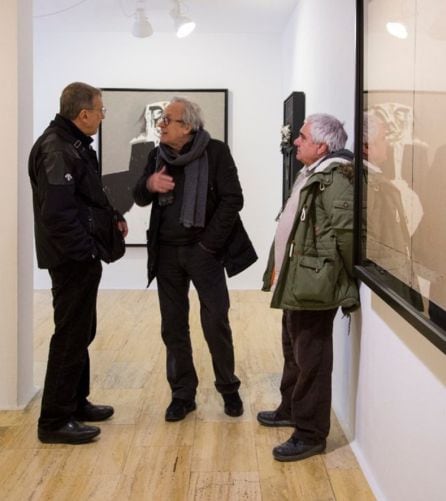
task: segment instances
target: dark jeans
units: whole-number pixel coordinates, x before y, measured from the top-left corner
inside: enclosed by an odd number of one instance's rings
[[[282,341],[284,360],[284,366],[280,389],[282,398],[278,411],[280,415],[292,420],[295,425],[294,437],[309,443],[319,442],[327,437],[330,428],[331,388],[331,379],[333,363],[332,335],[334,318],[337,310],[337,309],[317,311],[296,311],[284,310],[282,321]]]
[[[189,301],[188,294],[191,280],[199,295],[201,325],[210,351],[215,377],[215,387],[221,393],[230,393],[238,390],[240,382],[234,373],[234,354],[231,331],[228,318],[229,298],[223,267],[214,255],[201,249],[198,244],[183,246],[174,246],[162,245],[160,250],[157,275],[158,291],[162,321],[161,332],[167,351],[167,378],[171,388],[173,397],[191,400],[195,398],[198,380],[193,361],[189,325]]]
[[[39,428],[50,430],[56,429],[66,424],[74,412],[84,405],[89,392],[90,368],[88,349],[89,344],[93,341],[96,331],[96,304],[98,288],[102,271],[102,266],[99,260],[88,262],[71,262],[49,270],[52,281],[52,285],[55,331],[50,343],[47,368],[42,400],[41,414],[39,420]]]

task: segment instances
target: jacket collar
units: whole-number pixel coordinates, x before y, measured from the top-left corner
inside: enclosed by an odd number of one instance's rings
[[[82,132],[72,121],[67,119],[59,114],[56,114],[54,120],[50,123],[50,127],[59,127],[63,129],[68,133],[75,139],[80,140],[86,149],[89,149],[93,139]]]
[[[325,185],[331,185],[333,178],[333,172],[340,164],[346,165],[351,164],[351,161],[345,158],[341,157],[336,157],[330,156],[320,160],[320,163],[313,168],[309,173],[307,182],[305,183],[304,188],[308,187],[314,183],[321,183]]]

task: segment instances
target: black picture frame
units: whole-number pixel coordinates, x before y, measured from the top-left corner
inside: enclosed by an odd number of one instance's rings
[[[304,122],[305,116],[305,96],[304,92],[294,91],[285,99],[283,107],[283,122],[282,131],[281,150],[283,157],[283,173],[282,200],[283,204],[288,198],[290,193],[295,179],[298,172],[302,168],[303,164],[296,159],[295,148],[293,142],[298,135],[301,128]]]
[[[367,206],[366,172],[364,168],[362,155],[363,149],[363,119],[364,111],[367,106],[368,95],[365,91],[364,78],[365,67],[364,48],[366,44],[370,52],[372,40],[366,39],[365,22],[367,15],[368,0],[357,0],[356,5],[357,25],[356,40],[356,85],[355,108],[355,163],[356,167],[355,184],[355,216],[354,229],[355,239],[354,254],[355,274],[361,280],[374,292],[440,350],[446,354],[446,312],[426,298],[421,296],[420,292],[400,280],[390,272],[369,259],[364,252],[364,242],[367,237],[367,226],[366,222]]]
[[[169,101],[174,97],[183,97],[197,103],[202,110],[206,128],[213,138],[228,142],[228,89],[164,89],[102,88],[102,98],[107,112],[99,131],[99,161],[104,189],[112,205],[123,214],[128,223],[129,233],[126,239],[126,246],[146,246],[146,232],[150,215],[150,207],[140,208],[134,204],[132,194],[133,187],[141,175],[146,164],[148,153],[157,145],[159,140],[155,125],[157,119]]]

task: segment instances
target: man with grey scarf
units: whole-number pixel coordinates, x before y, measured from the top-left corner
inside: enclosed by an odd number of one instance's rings
[[[240,381],[235,374],[232,335],[228,317],[229,298],[224,271],[231,276],[243,271],[258,258],[238,216],[243,204],[243,197],[234,161],[226,144],[211,138],[206,130],[198,105],[183,98],[172,98],[158,124],[160,131],[160,145],[150,152],[146,167],[133,192],[135,202],[141,206],[152,205],[147,241],[148,251],[148,276],[149,284],[156,275],[162,321],[161,332],[167,351],[167,378],[172,391],[172,400],[166,411],[165,421],[179,421],[196,408],[195,398],[198,380],[193,361],[189,325],[189,289],[191,280],[199,295],[202,329],[211,354],[217,391],[222,394],[225,414],[235,417],[243,414],[243,404],[238,392]]]

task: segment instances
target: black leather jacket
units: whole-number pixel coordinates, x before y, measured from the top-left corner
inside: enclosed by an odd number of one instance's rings
[[[257,260],[257,256],[252,244],[242,224],[239,213],[243,205],[243,197],[234,161],[226,144],[220,141],[211,139],[206,149],[209,167],[206,215],[206,224],[198,238],[205,247],[215,252],[217,258],[221,260],[229,277],[233,276],[247,268]],[[146,184],[147,178],[155,172],[158,147],[149,153],[146,169],[135,186],[133,193],[136,204],[142,206],[152,205],[149,229],[147,233],[148,263],[148,279],[149,283],[156,277],[159,242],[159,233],[162,207],[158,204],[158,194],[147,191]]]
[[[70,261],[86,261],[98,258],[98,249],[93,236],[98,223],[95,213],[97,209],[111,208],[102,186],[96,154],[90,145],[92,139],[84,134],[70,121],[57,114],[55,118],[34,145],[31,151],[29,161],[29,173],[33,195],[35,236],[38,266],[42,268],[53,268]]]

